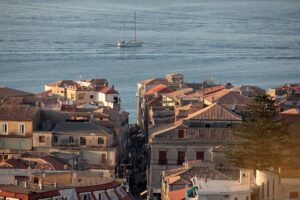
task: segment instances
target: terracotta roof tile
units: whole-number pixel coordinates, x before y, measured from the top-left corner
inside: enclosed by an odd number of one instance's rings
[[[153,95],[157,93],[158,94],[162,94],[174,92],[174,90],[170,89],[165,85],[164,84],[160,84],[148,90],[144,95],[145,96]]]
[[[284,114],[300,114],[299,110],[295,109],[297,108],[291,108],[293,109],[289,109],[281,113]]]
[[[217,102],[220,104],[231,104],[242,105],[246,105],[250,102],[250,98],[246,97],[241,95],[236,92],[225,89],[215,92],[209,94],[204,96],[205,101],[211,103],[211,104]]]
[[[181,190],[177,190],[169,192],[169,196],[170,200],[183,200],[185,199],[186,189],[179,189]]]
[[[236,120],[241,121],[242,119],[242,117],[220,105],[216,103],[212,104],[211,105],[201,109],[189,115],[185,120],[193,119],[204,120],[217,120],[236,121]]]
[[[106,86],[102,88],[98,91],[105,94],[119,94],[119,92],[112,87],[112,88]]]
[[[169,93],[163,95],[169,98],[176,99],[184,96],[188,93],[193,92],[193,89],[191,88],[185,88]]]

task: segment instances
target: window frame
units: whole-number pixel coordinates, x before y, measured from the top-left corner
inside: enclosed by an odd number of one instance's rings
[[[86,138],[84,137],[80,137],[79,141],[80,139],[80,144],[81,146],[85,146],[86,144]]]
[[[186,156],[186,151],[177,151],[177,165],[181,165],[185,162]]]
[[[205,156],[205,152],[203,151],[196,151],[196,160],[202,160],[203,161]],[[202,159],[199,159],[199,157],[202,157]],[[198,155],[202,154],[201,155],[201,156]]]
[[[105,143],[104,139],[102,138],[104,137],[98,137],[97,142],[98,145],[104,145]],[[101,143],[99,143],[100,140],[104,141]]]
[[[2,122],[1,125],[1,134],[4,135],[8,135],[9,131],[8,128],[9,130],[8,123],[9,122]],[[6,129],[6,131],[3,130]]]
[[[178,138],[183,139],[185,138],[185,129],[178,129]]]
[[[53,136],[53,143],[56,144],[58,143],[58,136],[54,135],[56,136]]]
[[[159,152],[159,156],[158,161],[159,165],[166,165],[167,163],[167,151],[161,150]],[[161,159],[164,157],[165,157],[165,159]]]
[[[74,144],[74,137],[73,136],[69,136],[68,140],[70,144]]]
[[[18,125],[18,133],[21,135],[25,135],[26,133],[26,127],[24,122],[19,122]],[[25,127],[23,129],[23,131],[21,127]]]
[[[39,143],[44,143],[42,144],[46,143],[46,137],[44,135],[40,135],[39,138]],[[44,140],[41,140],[42,137]]]

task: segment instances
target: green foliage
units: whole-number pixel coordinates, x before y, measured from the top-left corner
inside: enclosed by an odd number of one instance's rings
[[[233,135],[239,140],[231,146],[231,151],[227,153],[231,160],[237,167],[257,169],[266,169],[272,167],[277,168],[283,165],[287,162],[287,157],[286,150],[289,144],[289,125],[277,118],[278,114],[276,110],[275,103],[269,95],[262,94],[255,97],[251,103],[247,107],[245,111],[245,119],[238,127],[233,129]]]

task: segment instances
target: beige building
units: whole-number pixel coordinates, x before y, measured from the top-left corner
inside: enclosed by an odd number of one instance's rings
[[[45,85],[45,91],[51,91],[51,95],[54,97],[57,97],[62,100],[67,104],[72,105],[79,105],[83,104],[94,103],[99,104],[99,106],[107,106],[120,111],[120,99],[118,91],[115,90],[114,87],[115,86],[109,87],[106,79],[93,79],[91,80],[83,80],[79,81],[67,80],[63,80],[52,83]]]
[[[32,149],[32,139],[31,139],[33,131],[37,130],[40,124],[40,111],[38,108],[27,105],[2,105],[0,108],[0,152],[8,153],[13,152],[27,151]]]
[[[64,122],[60,123],[50,132],[34,132],[33,137],[33,146],[34,150],[42,152],[51,153],[62,153],[76,156],[77,154],[78,158],[77,163],[69,163],[74,165],[74,167],[80,169],[92,169],[100,171],[108,175],[109,176],[114,174],[114,171],[117,164],[116,161],[116,148],[112,130],[104,127],[98,124],[90,122],[76,122]]]
[[[176,168],[182,165],[185,161],[200,160],[208,162],[213,162],[215,166],[221,166],[225,167],[230,165],[229,164],[223,153],[219,151],[216,157],[214,153],[214,149],[234,140],[230,128],[235,126],[242,122],[242,117],[224,107],[215,103],[211,105],[191,114],[186,118],[170,125],[154,128],[151,132],[149,141],[151,152],[149,181],[148,186],[151,193],[161,194],[161,183],[159,174],[164,170],[168,170]]]

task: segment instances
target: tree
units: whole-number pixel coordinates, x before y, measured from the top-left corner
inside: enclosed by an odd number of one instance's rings
[[[230,145],[231,149],[227,154],[232,162],[238,167],[256,169],[267,169],[271,167],[276,169],[281,166],[287,163],[287,155],[286,151],[289,144],[289,125],[278,118],[278,112],[276,111],[275,102],[269,95],[264,94],[256,95],[253,100],[246,108],[244,115],[244,121],[237,127],[233,129],[233,134],[237,139],[234,144]]]

